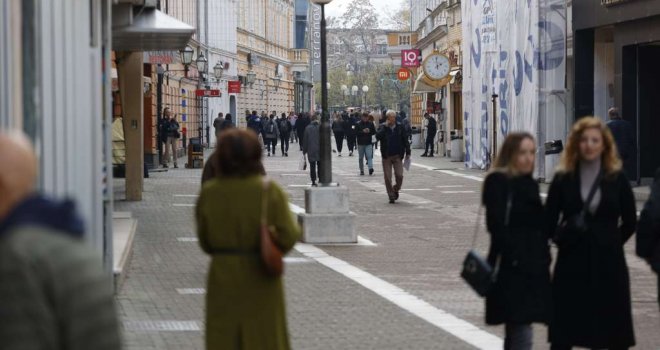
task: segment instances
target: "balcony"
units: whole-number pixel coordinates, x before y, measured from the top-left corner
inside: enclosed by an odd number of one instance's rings
[[[309,50],[307,49],[293,49],[289,51],[289,60],[290,60],[292,64],[305,64],[305,65],[309,63]]]

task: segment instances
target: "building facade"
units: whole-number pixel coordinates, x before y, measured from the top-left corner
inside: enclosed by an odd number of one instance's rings
[[[574,32],[574,67],[574,89],[575,107],[573,115],[576,119],[591,114],[606,120],[609,107],[618,107],[623,118],[631,123],[635,130],[635,144],[637,152],[624,162],[626,173],[631,181],[649,182],[660,165],[660,141],[656,134],[660,127],[660,120],[657,116],[656,100],[660,89],[657,83],[660,73],[657,64],[660,59],[660,3],[656,1],[623,1],[619,0],[601,1],[591,1],[573,0],[572,21]]]

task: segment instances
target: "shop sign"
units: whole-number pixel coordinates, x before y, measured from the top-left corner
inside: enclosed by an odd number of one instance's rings
[[[148,51],[143,53],[144,63],[155,64],[171,64],[176,63],[176,60],[179,55],[179,53],[175,51]]]
[[[232,94],[233,93],[241,93],[241,82],[237,80],[238,81],[228,81],[228,93]]]
[[[401,53],[401,61],[402,59],[401,66],[404,67],[419,67],[420,65],[420,50],[414,49],[410,49],[412,50],[402,50]]]
[[[404,81],[408,80],[411,76],[411,71],[406,68],[400,68],[397,73],[397,76],[398,80],[403,81]]]
[[[220,90],[218,89],[197,89],[195,92],[197,97],[220,97],[221,95]]]

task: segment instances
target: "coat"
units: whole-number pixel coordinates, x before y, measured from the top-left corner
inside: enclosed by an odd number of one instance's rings
[[[651,187],[651,191],[648,199],[641,213],[637,229],[636,244],[636,249],[637,255],[647,261],[655,272],[660,274],[660,169],[656,172],[655,181]]]
[[[586,233],[566,231],[558,239],[558,252],[553,279],[553,293],[554,313],[549,332],[550,342],[592,348],[611,348],[630,347],[635,344],[631,308],[630,281],[623,246],[632,235],[636,225],[636,215],[635,200],[630,184],[621,171],[604,177],[600,182],[601,200],[595,214],[587,214],[586,223],[589,228]],[[558,173],[551,184],[546,204],[547,235],[555,235],[560,215],[565,218],[579,214],[584,205],[580,189],[579,169],[572,173]]]
[[[277,119],[273,118],[264,122],[263,127],[264,138],[269,139],[278,139],[280,134]],[[272,131],[271,133],[270,127],[272,124]]]
[[[382,158],[387,158],[388,150],[389,150],[388,139],[389,135],[393,132],[400,138],[402,146],[400,152],[400,157],[402,158],[406,155],[410,156],[411,152],[409,140],[406,134],[403,125],[398,122],[392,132],[385,122],[384,124],[381,124],[376,134],[377,140],[381,142],[381,152]]]
[[[303,153],[305,153],[309,162],[316,162],[320,161],[320,125],[318,121],[314,121],[308,125],[305,131],[303,139]]]
[[[368,121],[364,122],[362,121],[356,125],[357,139],[357,145],[372,145],[372,136],[376,134],[376,130],[374,124]],[[364,132],[365,129],[369,129],[368,132]]]
[[[520,176],[512,177],[500,172],[493,172],[486,178],[483,193],[483,202],[486,208],[487,227],[491,237],[488,259],[490,265],[496,267],[499,260],[499,270],[495,284],[486,298],[486,323],[492,325],[507,323],[548,323],[551,315],[550,256],[549,242],[543,226],[543,208],[539,193],[539,184],[530,176]],[[509,195],[511,199],[508,226],[505,220]]]
[[[196,208],[197,233],[202,250],[212,256],[207,283],[206,308],[206,348],[211,350],[222,349],[290,349],[287,329],[283,279],[266,275],[259,253],[261,205],[263,186],[261,175],[245,178],[214,178],[203,185]],[[274,239],[284,253],[288,252],[300,237],[300,230],[289,211],[287,196],[279,186],[273,184],[268,190],[268,223],[275,227]],[[222,249],[239,251],[239,253],[223,253]]]

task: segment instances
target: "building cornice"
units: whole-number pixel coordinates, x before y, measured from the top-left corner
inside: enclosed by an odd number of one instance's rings
[[[431,33],[423,38],[418,40],[417,44],[415,46],[416,49],[422,49],[426,47],[431,44],[431,43],[444,37],[448,35],[448,30],[447,25],[440,25],[434,29]]]

